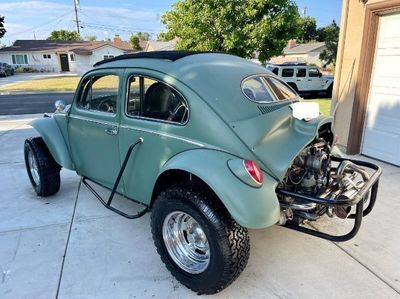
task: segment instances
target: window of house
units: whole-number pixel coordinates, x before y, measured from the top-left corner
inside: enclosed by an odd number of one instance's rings
[[[306,68],[298,68],[296,72],[296,77],[306,77]]]
[[[46,59],[51,59],[51,54],[43,54],[43,58]]]
[[[310,68],[309,71],[309,77],[319,77],[320,72],[319,72],[318,68]]]
[[[134,76],[129,79],[127,105],[126,113],[130,116],[136,116],[183,124],[188,120],[188,107],[182,96],[175,90],[169,86],[159,81],[138,76]]]
[[[84,86],[79,99],[77,103],[78,107],[88,110],[105,112],[115,114],[117,110],[117,104],[119,85],[119,76],[111,74],[109,75],[93,76],[86,79],[86,82],[82,85]]]
[[[294,69],[292,68],[284,68],[286,69],[282,69],[282,77],[293,77],[294,75]]]
[[[74,54],[70,54],[70,59],[71,61],[75,61],[75,55]]]
[[[15,54],[12,55],[12,60],[13,64],[21,65],[26,64],[28,64],[28,60],[27,55],[24,54],[24,55],[17,54],[13,55]]]
[[[103,58],[105,60],[114,58],[114,55],[104,55]]]

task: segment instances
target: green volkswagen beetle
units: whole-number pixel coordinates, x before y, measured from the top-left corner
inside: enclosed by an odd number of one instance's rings
[[[381,169],[375,164],[343,158],[334,145],[333,119],[319,114],[317,104],[303,102],[293,89],[263,67],[241,58],[225,54],[181,51],[163,51],[123,55],[97,63],[94,68],[82,77],[71,105],[56,102],[57,111],[52,115],[33,121],[32,125],[41,136],[25,140],[25,157],[27,172],[34,189],[39,196],[49,196],[56,193],[60,186],[60,171],[62,167],[76,171],[83,183],[100,201],[105,207],[125,217],[135,219],[151,210],[151,228],[156,248],[167,268],[183,284],[199,294],[210,294],[221,291],[236,279],[246,266],[250,253],[249,229],[261,229],[277,224],[311,235],[333,241],[345,241],[353,237],[360,228],[362,218],[371,211],[375,203]],[[306,224],[324,217],[354,219],[353,230],[343,235],[333,235],[313,229]],[[116,193],[140,204],[141,208],[133,213],[116,209],[111,203]],[[110,197],[102,198],[93,188],[94,183],[110,190]]]

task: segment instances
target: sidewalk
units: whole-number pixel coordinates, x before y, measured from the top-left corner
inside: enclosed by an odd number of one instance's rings
[[[80,178],[72,171],[63,170],[61,174],[61,189],[56,195],[45,199],[36,197],[30,185],[23,160],[23,143],[25,139],[36,134],[26,123],[40,115],[0,116],[0,298],[188,298],[197,296],[177,282],[165,268],[156,252],[151,236],[149,214],[137,220],[127,220],[104,208],[84,186],[80,186]],[[400,168],[380,163],[385,169],[375,210],[364,219],[359,235],[349,242],[337,244],[305,235],[277,226],[268,229],[251,231],[251,256],[248,266],[239,278],[223,292],[208,298],[400,298],[400,218],[395,213],[400,210]]]

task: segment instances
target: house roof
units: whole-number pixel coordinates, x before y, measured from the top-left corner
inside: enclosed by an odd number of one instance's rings
[[[16,40],[12,46],[7,47],[0,49],[0,52],[32,52],[55,51],[60,52],[69,51],[73,52],[77,54],[86,55],[90,55],[96,49],[108,45],[117,48],[126,52],[137,52],[137,50],[133,50],[129,42],[121,41],[117,42],[105,41],[66,41],[56,40],[58,41],[50,40]],[[144,45],[141,46],[144,48]]]
[[[146,48],[146,52],[151,46],[152,51],[168,51],[173,50],[175,49],[176,41],[177,40],[172,40],[170,41],[148,41]]]
[[[325,42],[317,42],[313,43],[301,44],[295,46],[291,48],[287,47],[284,48],[284,53],[285,55],[292,54],[305,54],[311,52],[313,52],[325,46]]]

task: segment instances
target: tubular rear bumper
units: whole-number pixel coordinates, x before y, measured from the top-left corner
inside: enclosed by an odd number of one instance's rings
[[[325,198],[315,197],[300,193],[288,191],[280,188],[276,189],[277,194],[291,197],[297,199],[333,207],[344,206],[351,206],[356,205],[356,210],[355,214],[351,214],[348,218],[355,219],[353,228],[349,233],[340,236],[336,236],[314,230],[288,222],[285,226],[292,229],[331,241],[340,242],[346,241],[354,237],[357,233],[361,225],[362,218],[370,213],[374,206],[376,201],[379,182],[379,179],[382,173],[382,169],[377,165],[369,162],[335,157],[331,157],[332,161],[341,162],[346,160],[360,166],[374,170],[374,172],[369,179],[351,199],[341,200],[334,200]],[[370,191],[369,205],[364,210],[364,199],[368,194]]]

